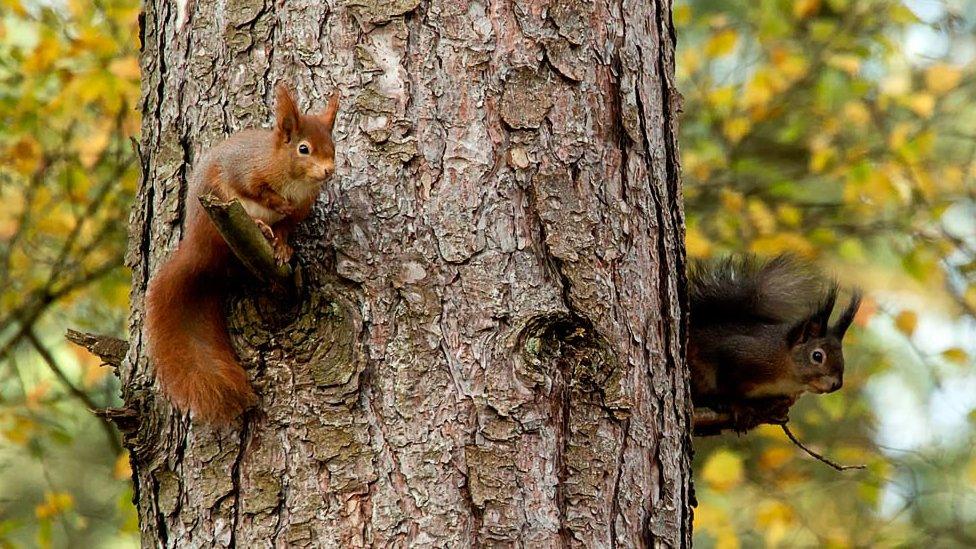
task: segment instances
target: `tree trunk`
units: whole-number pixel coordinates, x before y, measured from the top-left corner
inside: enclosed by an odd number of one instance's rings
[[[685,546],[690,544],[690,404],[685,365],[683,218],[675,140],[677,95],[673,88],[673,36],[669,5],[642,1],[335,0],[324,2],[146,0],[143,21],[143,184],[132,216],[129,261],[133,274],[131,343],[123,373],[125,403],[139,415],[139,427],[129,434],[140,526],[145,546],[529,546]],[[343,93],[337,125],[337,175],[293,240],[304,278],[303,298],[295,308],[272,302],[266,289],[254,281],[232,285],[227,308],[234,345],[260,396],[260,406],[232,428],[216,429],[191,423],[173,412],[155,388],[141,333],[146,282],[180,239],[188,171],[205,147],[232,131],[270,123],[273,85],[281,79],[292,84],[303,108],[321,110],[334,87]]]

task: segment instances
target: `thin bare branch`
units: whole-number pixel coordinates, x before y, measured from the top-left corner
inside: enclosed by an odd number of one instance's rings
[[[789,428],[786,423],[782,423],[780,426],[789,439],[798,447],[812,457],[822,462],[838,471],[855,470],[865,469],[866,465],[862,464],[852,465],[842,465],[835,462],[812,450],[799,441]]]

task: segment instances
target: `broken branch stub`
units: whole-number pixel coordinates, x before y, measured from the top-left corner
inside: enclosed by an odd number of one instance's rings
[[[249,272],[258,279],[276,287],[292,289],[298,285],[293,269],[288,265],[280,265],[275,261],[273,248],[261,230],[237,199],[226,202],[222,202],[212,195],[199,196],[201,204],[222,237],[227,243],[232,252]]]

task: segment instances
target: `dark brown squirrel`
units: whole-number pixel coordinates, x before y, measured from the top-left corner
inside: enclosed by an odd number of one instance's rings
[[[783,254],[766,261],[748,255],[727,258],[717,263],[695,263],[689,271],[690,333],[688,349],[693,404],[733,413],[734,430],[742,432],[755,427],[771,414],[783,421],[789,408],[803,392],[828,393],[838,390],[843,384],[844,363],[842,340],[860,306],[861,294],[855,289],[848,305],[832,327],[829,318],[837,299],[838,285],[816,274],[810,267],[789,254]]]
[[[210,148],[194,168],[189,184],[183,241],[148,283],[145,324],[149,355],[153,360],[157,379],[169,400],[179,409],[192,412],[195,419],[217,424],[228,423],[258,400],[232,348],[222,306],[227,273],[235,258],[198,201],[198,196],[211,194],[225,201],[237,198],[272,243],[277,262],[286,264],[294,253],[288,242],[289,233],[309,214],[322,188],[334,171],[335,151],[331,135],[338,106],[338,94],[333,94],[323,114],[301,114],[288,87],[277,85],[276,123],[273,130],[250,129],[238,132]]]

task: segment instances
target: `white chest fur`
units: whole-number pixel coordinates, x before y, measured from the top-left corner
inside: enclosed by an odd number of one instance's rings
[[[296,206],[316,197],[320,191],[321,185],[317,183],[311,184],[305,181],[293,180],[287,184],[281,189],[280,193],[292,206]],[[246,212],[253,218],[258,219],[270,225],[276,223],[281,220],[284,216],[261,203],[247,198],[242,198],[241,201]]]
[[[300,204],[316,197],[321,189],[321,183],[308,183],[307,181],[295,180],[290,182],[282,189],[281,194],[294,205]]]
[[[270,225],[280,221],[284,216],[279,213],[274,211],[260,203],[250,199],[242,198],[241,201],[245,210],[252,218],[260,220]]]

